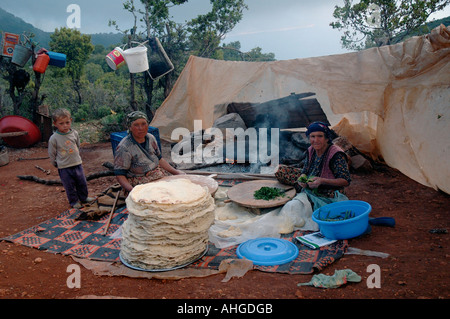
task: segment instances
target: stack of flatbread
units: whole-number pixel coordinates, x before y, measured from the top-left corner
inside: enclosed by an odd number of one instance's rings
[[[159,181],[135,186],[126,199],[129,215],[122,228],[121,258],[131,266],[147,270],[170,269],[191,263],[204,254],[208,244],[208,230],[214,221],[214,211],[215,207],[214,200],[207,187],[196,184],[187,179],[177,179],[170,181]]]

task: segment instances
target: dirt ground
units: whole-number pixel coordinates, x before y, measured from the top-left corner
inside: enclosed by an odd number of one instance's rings
[[[256,270],[250,271],[241,278],[234,278],[225,283],[221,281],[225,274],[220,274],[202,278],[189,278],[178,280],[139,279],[133,278],[100,276],[94,275],[91,271],[81,267],[81,288],[68,288],[67,283],[68,276],[67,267],[75,262],[71,257],[50,253],[0,240],[0,299],[69,299],[89,296],[156,299],[340,299],[448,299],[450,295],[449,275],[450,245],[450,220],[449,216],[450,196],[419,184],[395,170],[388,168],[366,173],[353,173],[351,186],[347,189],[348,198],[368,201],[372,206],[371,218],[386,216],[395,218],[396,228],[372,226],[372,233],[349,241],[348,246],[390,254],[387,258],[347,254],[321,272],[330,276],[338,269],[351,269],[363,278],[360,283],[351,283],[336,289],[324,289],[307,286],[298,287],[297,283],[309,281],[313,275],[292,275],[267,273]],[[0,238],[6,237],[52,218],[69,208],[62,185],[49,186],[29,181],[18,180],[17,175],[33,175],[46,179],[58,179],[57,171],[47,159],[25,160],[21,158],[47,157],[47,150],[43,144],[27,149],[8,149],[10,163],[0,168]],[[111,143],[85,144],[81,151],[85,173],[89,174],[105,170],[101,163],[108,161],[112,162]],[[88,182],[90,194],[94,195],[116,181],[113,177],[104,177]],[[368,288],[368,279],[372,274],[371,263],[380,266],[380,288]],[[35,168],[35,164],[52,171],[49,176]]]

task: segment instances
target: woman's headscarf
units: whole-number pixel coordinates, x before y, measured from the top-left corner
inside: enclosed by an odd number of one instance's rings
[[[306,135],[308,138],[310,134],[314,132],[322,132],[324,133],[326,138],[331,142],[332,138],[332,134],[331,131],[325,123],[317,121],[318,122],[314,122],[308,126],[306,133]]]
[[[147,117],[146,114],[140,111],[133,111],[127,115],[127,126],[129,129],[132,123],[133,122],[138,119],[144,119],[148,122],[149,122]]]

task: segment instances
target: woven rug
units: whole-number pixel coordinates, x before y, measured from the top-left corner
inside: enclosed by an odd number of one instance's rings
[[[67,210],[54,218],[13,235],[2,239],[11,242],[49,252],[101,261],[120,262],[119,258],[121,238],[110,238],[127,218],[128,212],[126,208],[122,208],[115,211],[113,215],[106,235],[103,235],[110,214],[105,215],[100,219],[96,221],[76,220],[81,213],[81,210],[73,209]],[[331,245],[322,247],[316,250],[311,249],[299,243],[295,238],[303,233],[297,231],[281,237],[296,244],[299,249],[299,256],[292,262],[276,266],[254,266],[254,268],[262,271],[295,274],[308,274],[321,270],[341,257],[345,252],[348,245],[347,241],[338,241]],[[186,267],[217,269],[223,259],[237,258],[236,251],[237,245],[221,249],[216,248],[211,242],[206,253],[201,259]]]

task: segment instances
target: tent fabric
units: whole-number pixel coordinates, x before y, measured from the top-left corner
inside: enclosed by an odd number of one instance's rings
[[[382,158],[387,164],[422,184],[450,193],[449,137],[450,119],[450,28],[441,25],[427,35],[411,38],[398,44],[338,55],[269,62],[242,62],[213,60],[191,56],[170,94],[157,111],[151,125],[159,128],[162,139],[177,141],[179,136],[172,137],[172,131],[176,128],[194,129],[194,120],[202,120],[203,129],[211,127],[215,119],[226,114],[227,106],[231,103],[259,103],[284,97],[294,93],[314,92],[333,129],[340,135],[346,136],[355,147],[375,159]]]

